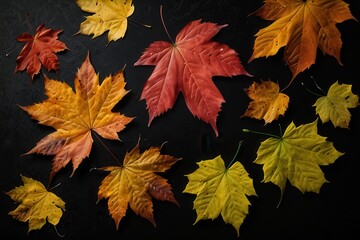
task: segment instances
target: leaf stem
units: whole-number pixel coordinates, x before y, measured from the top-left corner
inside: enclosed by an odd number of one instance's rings
[[[280,136],[283,136],[283,133],[281,125],[279,123],[279,128]]]
[[[163,8],[161,4],[160,7],[160,17],[164,28],[166,33],[173,45],[175,45],[175,43],[172,39],[168,31],[163,18],[162,8]]]
[[[243,141],[244,140],[241,140],[238,145],[238,147],[235,154],[233,158],[228,165],[227,168],[230,168],[233,163],[235,160],[238,154]]]
[[[281,139],[281,136],[279,136],[272,134],[262,132],[250,130],[251,129],[244,129],[241,131],[248,133],[253,133],[267,136],[276,138]]]
[[[48,191],[50,191],[57,187],[61,185],[61,183],[58,183],[58,184],[50,188]]]
[[[22,44],[23,45],[19,45],[12,49],[7,53],[4,55],[7,57],[14,51],[18,49],[20,47],[24,45]]]
[[[301,83],[302,86],[310,93],[314,95],[320,97],[322,97],[325,96],[314,92],[306,87],[304,83]]]
[[[313,76],[311,76],[311,78],[313,81],[315,85],[324,95],[325,97],[326,94],[324,90],[318,85]]]
[[[129,18],[128,19],[129,21],[133,23],[137,24],[146,28],[153,28],[151,27],[153,26],[149,25],[142,23],[136,21]]]
[[[285,192],[281,191],[281,195],[279,201],[277,205],[277,207],[278,209],[282,201],[284,193]]]
[[[58,231],[56,227],[56,225],[53,225],[56,232],[58,236],[62,238],[63,237],[65,237],[65,234],[61,235]]]
[[[95,131],[92,131],[97,139],[101,144],[107,151],[112,157],[115,161],[116,160],[121,166],[121,162],[119,160],[110,150],[99,137]]]

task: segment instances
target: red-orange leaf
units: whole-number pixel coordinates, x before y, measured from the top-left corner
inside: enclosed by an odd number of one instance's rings
[[[16,60],[16,65],[15,72],[20,71],[27,69],[27,73],[31,76],[31,79],[33,79],[34,75],[38,74],[40,70],[42,65],[46,67],[48,71],[53,70],[57,71],[59,63],[58,58],[55,53],[68,49],[64,43],[58,40],[58,34],[62,32],[62,30],[46,29],[43,23],[37,28],[35,36],[27,33],[23,33],[17,37],[17,41],[26,43],[20,53]]]
[[[218,136],[216,120],[221,108],[221,104],[226,102],[218,89],[212,81],[212,76],[223,76],[228,77],[245,74],[251,76],[244,68],[240,61],[236,52],[223,43],[215,42],[211,40],[219,31],[228,25],[219,25],[207,22],[201,23],[201,20],[196,20],[189,23],[178,33],[175,43],[171,43],[163,41],[157,41],[151,44],[145,51],[138,61],[133,65],[156,65],[151,75],[145,84],[141,97],[141,101],[145,98],[149,115],[149,125],[155,117],[160,115],[173,107],[179,92],[183,93],[187,106],[193,115],[210,124]]]
[[[152,198],[163,201],[169,201],[178,204],[171,190],[171,186],[166,179],[154,173],[157,172],[164,172],[170,168],[174,163],[180,159],[169,155],[165,155],[160,153],[161,148],[157,147],[152,147],[140,154],[139,144],[124,156],[123,166],[112,166],[100,168],[100,170],[111,172],[106,176],[102,182],[98,192],[98,201],[102,199],[108,199],[108,206],[109,212],[115,222],[117,229],[121,219],[125,216],[128,206],[137,214],[155,224],[153,213],[153,207]]]
[[[128,92],[124,89],[125,83],[122,69],[113,76],[109,76],[105,78],[101,85],[99,85],[99,75],[95,71],[90,61],[88,54],[85,60],[76,74],[74,82],[76,92],[74,92],[70,86],[63,82],[49,79],[45,76],[45,88],[48,99],[40,103],[29,106],[21,107],[34,119],[38,120],[40,124],[54,127],[57,131],[46,136],[38,142],[36,146],[26,154],[38,153],[48,155],[55,155],[50,178],[72,160],[74,172],[84,159],[89,156],[92,146],[93,139],[91,135],[92,131],[106,139],[119,140],[118,133],[133,119],[116,112],[110,111],[123,97]]]

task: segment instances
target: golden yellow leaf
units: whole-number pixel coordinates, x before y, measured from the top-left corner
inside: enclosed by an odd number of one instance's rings
[[[352,85],[346,84],[338,84],[338,80],[334,84],[332,84],[328,91],[327,96],[319,97],[313,106],[317,107],[316,108],[316,112],[320,118],[323,123],[330,121],[333,123],[334,127],[348,128],[351,117],[351,114],[348,108],[356,108],[359,104],[359,97],[352,93],[351,89]]]
[[[318,46],[324,54],[328,54],[336,58],[341,65],[340,50],[342,46],[341,34],[335,24],[351,19],[355,19],[352,15],[349,9],[349,5],[342,0],[265,0],[263,5],[260,9],[256,11],[256,14],[264,19],[274,21],[272,24],[260,30],[256,35],[254,50],[249,62],[256,58],[263,57],[268,57],[276,54],[280,48],[285,46],[284,57],[285,61],[292,71],[293,79],[301,72],[308,68],[315,63]]]
[[[33,179],[22,176],[22,180],[24,185],[15,188],[6,193],[8,195],[15,201],[21,204],[17,208],[9,213],[14,219],[24,222],[28,221],[29,227],[28,233],[29,231],[38,229],[42,228],[46,221],[50,223],[55,226],[58,224],[63,213],[62,211],[65,211],[65,202],[61,198],[57,197],[54,193],[47,191],[47,190],[42,183]]]
[[[272,122],[274,120],[278,119],[279,115],[284,115],[288,107],[289,97],[285,94],[279,92],[279,85],[269,80],[270,81],[262,81],[259,83],[254,82],[249,88],[245,90],[247,94],[253,101],[249,103],[249,105],[246,111],[242,117],[246,116],[254,118],[261,120],[262,118],[265,122],[265,124]]]
[[[192,173],[187,175],[189,181],[183,193],[197,194],[194,203],[194,208],[197,214],[197,218],[194,224],[196,224],[199,220],[210,219],[214,219],[221,215],[225,223],[231,224],[236,230],[238,235],[240,227],[249,211],[249,207],[250,203],[246,196],[256,195],[252,180],[241,163],[236,161],[230,168],[226,168],[223,160],[220,155],[213,159],[207,160],[203,160],[197,163],[199,168]]]
[[[171,187],[168,181],[154,172],[164,172],[171,167],[174,163],[181,159],[168,155],[164,155],[160,153],[161,148],[157,147],[152,147],[140,154],[139,143],[130,152],[126,154],[122,166],[111,166],[100,168],[102,170],[111,172],[104,178],[99,188],[98,195],[98,202],[102,199],[108,199],[108,209],[110,214],[114,220],[118,230],[120,220],[125,216],[128,206],[137,214],[151,222],[155,227],[155,221],[153,215],[153,204],[151,200],[153,198],[164,201],[169,201],[178,204],[171,190]]]
[[[127,27],[128,22],[127,18],[133,14],[134,10],[134,5],[132,4],[132,0],[90,0],[76,0],[76,2],[81,9],[86,12],[95,13],[91,16],[87,16],[85,21],[81,23],[79,33],[87,35],[92,35],[93,33],[93,38],[98,37],[108,30],[108,42],[117,40],[124,37]]]
[[[121,114],[110,111],[123,97],[128,92],[124,89],[125,83],[122,69],[113,76],[109,76],[105,78],[101,85],[99,85],[99,78],[90,62],[89,53],[75,76],[74,84],[76,92],[74,92],[70,86],[63,82],[49,79],[45,76],[45,88],[48,99],[40,103],[29,106],[22,107],[32,118],[38,120],[40,124],[54,127],[57,131],[50,134],[41,139],[32,150],[25,154],[38,153],[48,155],[55,155],[50,178],[71,161],[73,165],[73,174],[85,157],[89,156],[92,146],[93,139],[91,135],[92,131],[106,139],[119,140],[118,134],[132,119]]]
[[[343,154],[335,149],[332,142],[327,141],[326,137],[320,136],[317,132],[317,126],[318,120],[315,120],[314,122],[298,126],[291,122],[281,137],[271,137],[262,142],[257,152],[257,157],[254,163],[263,165],[264,178],[263,183],[271,182],[278,186],[281,190],[281,197],[283,194],[288,179],[290,184],[296,187],[303,193],[309,191],[319,193],[321,186],[327,181],[320,167],[331,164]]]

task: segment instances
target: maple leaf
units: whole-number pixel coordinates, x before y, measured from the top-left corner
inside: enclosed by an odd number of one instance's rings
[[[193,115],[210,124],[218,137],[216,121],[221,105],[225,101],[220,92],[212,81],[212,76],[224,76],[229,77],[243,74],[251,76],[244,68],[241,63],[236,52],[224,44],[212,41],[211,38],[227,25],[219,25],[208,22],[201,23],[201,20],[196,20],[187,24],[178,34],[174,43],[162,41],[157,41],[151,44],[145,51],[140,58],[134,65],[156,65],[152,73],[144,86],[141,96],[141,100],[145,99],[149,115],[149,126],[155,117],[160,115],[173,107],[179,92],[183,93],[187,106]]]
[[[22,180],[24,185],[15,188],[6,193],[13,200],[21,204],[17,208],[9,213],[14,219],[24,222],[28,221],[29,227],[28,233],[32,230],[41,229],[46,222],[47,221],[55,226],[58,224],[63,213],[62,210],[65,211],[65,202],[60,198],[53,193],[48,191],[47,190],[42,183],[31,178],[26,177],[22,175]]]
[[[270,81],[262,81],[259,83],[254,82],[249,88],[245,90],[247,94],[253,101],[249,103],[249,105],[246,111],[242,117],[246,116],[254,118],[261,120],[262,118],[265,122],[265,124],[272,122],[274,120],[278,119],[279,115],[284,115],[288,107],[289,97],[285,94],[279,92],[279,85],[269,80]]]
[[[49,79],[45,76],[45,88],[48,99],[43,102],[21,108],[27,112],[32,118],[38,120],[40,124],[54,127],[57,131],[50,134],[41,139],[32,150],[25,154],[40,153],[46,155],[55,155],[50,178],[57,172],[71,161],[73,165],[73,173],[81,163],[85,157],[89,156],[92,146],[93,139],[91,135],[92,131],[106,139],[119,140],[118,134],[132,119],[121,114],[110,111],[123,97],[128,91],[124,90],[125,84],[123,70],[119,71],[113,76],[106,77],[101,85],[99,85],[99,78],[90,62],[89,53],[79,69],[74,79],[75,93],[70,86],[63,82]]]
[[[230,223],[236,230],[239,236],[239,229],[249,211],[249,207],[250,203],[246,196],[257,195],[253,186],[253,181],[249,176],[242,164],[240,162],[236,162],[228,168],[225,168],[224,160],[219,155],[213,159],[207,160],[203,160],[197,163],[199,168],[190,174],[186,175],[189,181],[185,188],[184,193],[196,194],[196,198],[194,202],[194,208],[197,214],[197,218],[194,224],[196,224],[199,220],[210,219],[214,219],[221,215],[225,223]]]
[[[301,72],[308,68],[315,63],[317,48],[318,46],[324,54],[330,55],[336,58],[341,65],[340,50],[342,46],[341,35],[340,31],[336,28],[336,24],[351,19],[357,20],[352,15],[349,9],[348,4],[341,0],[265,0],[263,5],[260,9],[256,11],[256,14],[264,19],[274,21],[272,24],[260,30],[256,35],[254,50],[249,62],[256,58],[263,57],[268,57],[276,54],[280,48],[285,46],[284,59],[292,71],[293,79]]]
[[[122,166],[109,166],[98,169],[111,172],[104,178],[99,188],[98,195],[98,202],[102,199],[108,199],[108,210],[115,222],[117,230],[121,219],[125,216],[128,206],[137,214],[151,222],[155,227],[155,222],[153,214],[153,204],[151,200],[153,198],[164,201],[169,201],[178,204],[171,190],[171,187],[168,181],[154,172],[164,172],[171,167],[174,163],[180,159],[169,155],[165,155],[160,153],[161,148],[157,147],[152,147],[140,154],[139,142],[130,152],[126,153]]]
[[[359,97],[352,93],[351,89],[352,85],[346,84],[338,84],[338,80],[334,84],[332,84],[328,91],[327,96],[319,97],[313,106],[317,107],[316,108],[316,112],[319,116],[323,124],[324,123],[329,121],[329,120],[333,123],[334,127],[348,128],[350,122],[351,114],[347,108],[356,108],[359,104]]]
[[[94,1],[84,0],[76,0],[76,2],[81,9],[86,12],[95,13],[91,16],[87,16],[85,21],[81,23],[79,33],[87,35],[92,35],[93,33],[93,38],[98,37],[108,30],[108,42],[115,41],[121,38],[123,38],[127,29],[127,18],[133,14],[134,10],[134,5],[132,4],[132,0],[98,0]]]
[[[68,49],[65,44],[58,39],[58,34],[62,32],[62,30],[46,29],[43,23],[37,28],[35,37],[28,33],[24,33],[18,36],[17,39],[20,42],[26,43],[22,49],[19,55],[16,60],[16,65],[15,72],[20,71],[27,69],[27,72],[30,76],[32,80],[37,73],[38,74],[41,68],[41,65],[44,65],[48,71],[53,70],[57,71],[59,64],[58,58],[55,53]]]
[[[269,138],[262,142],[257,152],[257,157],[254,163],[263,165],[264,178],[263,183],[271,182],[278,186],[281,190],[282,197],[288,179],[292,185],[296,187],[303,193],[309,191],[319,193],[321,186],[327,181],[320,167],[334,163],[336,159],[344,154],[335,149],[332,142],[327,141],[326,137],[320,136],[317,132],[317,125],[318,121],[317,118],[314,122],[298,126],[291,122],[282,136],[274,136]],[[244,129],[245,133],[251,130]]]

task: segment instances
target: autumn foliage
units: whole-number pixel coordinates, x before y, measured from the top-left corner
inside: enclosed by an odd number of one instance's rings
[[[122,69],[114,75],[106,77],[101,85],[99,85],[99,75],[95,73],[88,54],[80,68],[79,68],[74,80],[75,92],[66,83],[50,79],[45,76],[45,88],[48,99],[42,102],[30,106],[22,107],[30,116],[41,124],[53,127],[56,131],[42,138],[27,154],[38,153],[46,155],[55,155],[50,178],[71,161],[73,165],[73,173],[87,156],[89,156],[92,146],[93,141],[92,134],[97,134],[104,138],[114,140],[119,140],[118,132],[122,131],[125,127],[132,119],[121,114],[110,111],[125,95],[128,91],[124,89],[125,83]]]
[[[91,64],[89,52],[74,76],[74,89],[65,82],[52,79],[44,74],[44,82],[46,99],[39,103],[21,107],[34,121],[56,130],[38,140],[35,146],[23,155],[40,154],[53,156],[49,184],[54,176],[71,162],[72,166],[72,176],[85,159],[90,156],[94,139],[98,140],[117,162],[115,166],[105,166],[91,169],[105,171],[107,175],[102,179],[97,192],[97,202],[106,200],[109,214],[114,221],[117,230],[128,209],[156,226],[153,200],[167,201],[179,206],[168,180],[163,174],[182,158],[160,153],[162,147],[150,147],[144,151],[140,150],[139,141],[133,149],[126,153],[121,163],[106,145],[102,142],[101,138],[120,141],[119,135],[134,118],[113,110],[129,91],[125,89],[124,67],[113,75],[109,75],[100,83],[99,75]],[[154,119],[172,109],[180,93],[183,95],[186,105],[193,116],[210,125],[218,138],[217,119],[225,100],[220,91],[212,80],[214,76],[229,77],[242,76],[253,77],[242,64],[236,51],[226,44],[211,40],[229,24],[206,23],[199,19],[190,21],[178,32],[174,42],[170,37],[161,15],[162,24],[171,41],[157,41],[150,43],[133,66],[154,66],[142,89],[140,100],[145,100],[149,118],[147,128]],[[272,23],[256,33],[254,47],[249,63],[258,58],[274,56],[284,47],[284,59],[292,73],[292,80],[315,63],[318,47],[322,53],[334,57],[341,64],[340,53],[342,46],[341,34],[336,25],[354,18],[347,3],[342,0],[265,0],[263,5],[254,14]],[[345,153],[338,151],[332,142],[318,133],[318,118],[312,122],[296,126],[292,120],[285,130],[280,127],[279,136],[243,128],[243,132],[251,132],[268,136],[257,149],[254,163],[262,166],[263,178],[262,182],[274,184],[280,188],[281,199],[288,183],[303,193],[308,192],[320,193],[321,186],[328,182],[321,167],[332,164]],[[219,156],[197,162],[198,168],[184,176],[189,180],[182,193],[194,194],[193,208],[196,212],[195,224],[202,220],[213,220],[221,216],[224,222],[233,226],[239,236],[240,227],[249,213],[250,196],[257,196],[252,179],[241,162],[232,160],[226,167],[223,157]],[[41,228],[48,222],[56,227],[65,211],[65,202],[40,182],[28,177],[22,176],[23,185],[5,192],[18,206],[8,214],[13,218],[29,224],[28,232]],[[109,42],[124,38],[128,24],[128,19],[134,12],[133,0],[76,0],[76,4],[83,11],[91,14],[81,24],[77,34],[91,35],[95,38],[107,32]],[[16,39],[25,44],[16,60],[15,72],[26,70],[31,79],[40,72],[42,65],[48,70],[59,71],[59,60],[56,54],[69,48],[57,38],[62,30],[47,29],[43,23],[37,28],[34,36],[24,32]],[[245,113],[241,116],[262,120],[268,124],[284,116],[289,106],[290,97],[281,91],[278,83],[269,81],[254,82],[244,91],[250,100]],[[336,82],[316,100],[313,106],[322,123],[331,121],[334,127],[349,128],[351,116],[349,109],[359,107],[359,97],[351,91],[351,84],[340,84]]]
[[[28,177],[22,176],[23,185],[15,188],[5,193],[19,204],[17,208],[9,213],[13,218],[23,222],[28,222],[29,226],[28,232],[42,228],[45,224],[47,222],[55,226],[58,224],[65,210],[65,202],[60,198],[53,193],[47,190],[44,185],[40,182]]]
[[[108,199],[108,206],[109,212],[115,222],[117,230],[121,219],[125,216],[128,206],[137,214],[151,222],[155,226],[155,220],[153,214],[153,207],[152,198],[163,201],[169,201],[178,204],[171,190],[171,186],[166,179],[156,174],[156,172],[164,172],[180,159],[169,155],[160,154],[161,148],[157,147],[153,147],[140,153],[139,142],[131,151],[126,154],[122,166],[112,166],[100,168],[101,170],[110,172],[102,182],[98,192],[98,201],[102,199]]]
[[[254,82],[249,88],[245,89],[246,94],[254,101],[250,102],[248,107],[246,111],[242,116],[243,117],[247,116],[250,117],[265,121],[265,124],[270,123],[275,120],[277,120],[280,115],[284,115],[288,107],[289,102],[289,98],[286,94],[279,92],[279,85],[269,80],[267,81],[262,81],[259,83]]]
[[[16,60],[16,65],[15,72],[22,71],[26,69],[32,80],[35,75],[39,73],[42,65],[45,66],[48,71],[53,70],[57,71],[59,66],[58,58],[55,53],[63,51],[68,49],[64,43],[58,40],[58,36],[63,30],[46,29],[43,23],[37,28],[35,37],[28,33],[23,33],[17,37],[17,41],[25,43],[25,44]]]
[[[184,96],[186,104],[192,114],[207,123],[211,125],[217,137],[218,133],[216,122],[218,115],[221,110],[221,104],[225,102],[224,98],[212,80],[212,76],[223,76],[228,77],[240,75],[244,75],[251,76],[244,68],[240,61],[236,52],[225,44],[210,40],[222,29],[228,25],[222,25],[196,20],[187,24],[177,35],[175,42],[171,43],[163,41],[157,41],[151,44],[146,49],[140,58],[134,65],[155,65],[154,70],[146,82],[141,95],[141,100],[145,99],[149,115],[149,126],[154,118],[162,114],[172,108],[180,91]]]
[[[108,42],[117,40],[124,37],[125,33],[127,29],[127,18],[132,15],[135,9],[134,5],[132,4],[132,0],[99,0],[95,1],[81,0],[76,0],[76,2],[81,9],[86,12],[93,13],[93,15],[87,16],[85,21],[81,23],[79,33],[86,35],[93,35],[93,39],[103,34],[108,30]]]
[[[249,207],[251,204],[246,196],[257,195],[253,185],[253,180],[249,177],[247,172],[240,162],[236,162],[229,167],[226,167],[224,161],[220,156],[218,156],[213,159],[198,161],[198,169],[191,173],[186,175],[189,181],[183,192],[186,193],[195,194],[196,198],[194,202],[194,209],[196,210],[197,216],[195,223],[201,220],[209,219],[213,220],[221,215],[224,221],[232,225],[236,229],[238,236],[240,227],[249,212]]]
[[[351,19],[355,19],[349,9],[348,4],[341,0],[265,0],[263,6],[254,13],[265,20],[273,21],[270,25],[260,30],[256,35],[254,50],[249,62],[260,57],[268,57],[274,55],[284,46],[284,58],[292,73],[294,79],[297,75],[310,67],[315,62],[318,46],[323,53],[335,57],[341,65],[340,52],[342,45],[341,34],[335,24]]]

